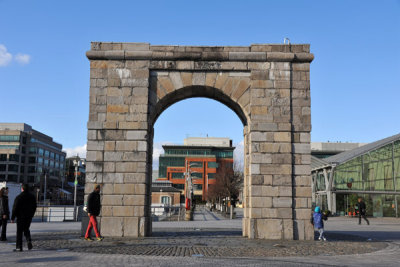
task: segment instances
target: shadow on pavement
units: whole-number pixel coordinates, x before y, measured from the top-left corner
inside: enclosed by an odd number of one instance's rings
[[[47,262],[66,262],[75,261],[79,259],[76,257],[71,256],[67,256],[65,257],[52,257],[34,258],[22,259],[17,261],[17,263],[30,263]]]
[[[386,241],[399,241],[400,239],[400,232],[392,231],[326,231],[325,234],[329,240],[336,241],[381,241],[379,242]],[[317,233],[316,231],[315,236],[318,237]]]
[[[171,237],[169,236],[178,237],[193,237],[197,236],[208,237],[212,237],[219,236],[217,237],[226,236],[236,236],[241,237],[242,235],[242,230],[211,230],[197,229],[199,230],[193,229],[194,230],[187,229],[183,230],[175,229],[157,229],[155,232],[153,229],[152,237]]]

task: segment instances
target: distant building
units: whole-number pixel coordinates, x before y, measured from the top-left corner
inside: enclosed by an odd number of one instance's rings
[[[364,143],[359,143],[337,142],[312,142],[311,145],[311,155],[318,158],[326,158],[337,154],[357,148],[362,146],[366,144]]]
[[[207,195],[209,185],[215,183],[217,169],[222,164],[227,164],[233,167],[233,152],[235,148],[231,146],[233,141],[228,138],[222,138],[209,137],[205,138],[188,138],[184,140],[184,145],[164,145],[164,154],[160,155],[159,162],[159,170],[158,181],[170,181],[174,187],[180,190],[184,196],[186,187],[185,173],[190,171],[193,183],[193,192],[195,199],[200,199],[205,200]]]
[[[313,201],[325,209],[329,209],[336,214],[343,215],[354,214],[356,210],[357,197],[363,197],[367,206],[367,215],[377,217],[399,217],[400,211],[400,133],[393,136],[346,151],[327,158],[320,159],[313,157],[311,161],[312,177],[312,193]]]
[[[62,151],[62,145],[58,143],[54,142],[52,138],[44,134],[33,129],[30,125],[23,123],[0,123],[0,181],[7,181],[21,183],[27,183],[31,186],[35,187],[41,193],[43,198],[44,183],[46,180],[47,194],[47,199],[51,199],[55,193],[53,189],[60,186],[64,177],[65,159],[66,153]]]

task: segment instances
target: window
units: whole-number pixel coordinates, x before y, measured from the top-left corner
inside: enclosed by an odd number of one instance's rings
[[[50,152],[50,158],[53,159],[55,158],[55,154],[52,152]]]
[[[37,148],[35,147],[30,147],[29,150],[29,154],[36,154],[37,152]]]
[[[36,167],[34,166],[29,166],[28,168],[28,172],[31,173],[36,173]]]
[[[60,155],[59,154],[55,154],[55,158],[58,162],[60,159]]]
[[[21,158],[21,163],[25,163],[25,156],[24,156],[22,157]]]
[[[43,164],[43,158],[39,157],[38,156],[37,161],[39,164]]]
[[[19,165],[13,164],[9,164],[8,167],[8,171],[11,172],[18,172],[18,169]]]
[[[208,173],[207,176],[208,174],[208,179],[215,179],[215,173]]]
[[[216,162],[208,162],[208,168],[218,168],[218,163]]]
[[[19,162],[19,155],[15,154],[10,154],[9,157],[9,161]]]
[[[183,179],[184,177],[184,173],[183,173],[173,172],[175,173],[171,173],[171,178],[176,179]]]
[[[8,165],[4,164],[0,164],[0,171],[6,171],[6,166]]]
[[[0,141],[7,142],[18,142],[20,140],[20,136],[18,135],[0,135]]]
[[[45,157],[49,157],[50,153],[49,151],[45,150]]]
[[[189,163],[191,168],[202,168],[203,166],[203,162],[199,161],[192,161]]]
[[[25,144],[26,144],[27,139],[28,138],[24,137],[23,137],[22,141],[23,139],[22,143]]]
[[[29,161],[27,161],[31,164],[36,163],[36,157],[29,157]]]
[[[52,160],[50,160],[50,167],[53,168],[54,168],[54,161]]]
[[[44,162],[44,166],[49,166],[49,160],[45,159]]]
[[[168,196],[162,196],[161,199],[161,203],[165,204],[166,205],[170,205],[170,197]]]
[[[41,156],[45,155],[44,154],[44,150],[41,148],[39,148],[38,154]]]
[[[173,184],[173,187],[177,189],[183,190],[184,188],[184,184]]]
[[[0,154],[0,161],[7,161],[7,154]]]
[[[193,189],[196,191],[202,190],[202,184],[193,184]]]
[[[194,178],[203,178],[203,173],[201,173],[193,172],[192,174],[191,172],[191,177]]]
[[[28,176],[28,183],[34,183],[35,181],[35,176]]]
[[[26,152],[26,147],[24,145],[21,150],[24,155]]]
[[[18,180],[18,175],[10,175],[9,173],[8,177],[8,181],[10,181],[17,182]]]

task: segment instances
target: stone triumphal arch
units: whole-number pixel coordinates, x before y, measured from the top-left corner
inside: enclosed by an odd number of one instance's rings
[[[88,126],[86,195],[92,190],[94,182],[103,184],[102,194],[101,231],[104,236],[150,236],[152,231],[150,210],[151,200],[150,192],[152,168],[153,127],[157,118],[166,108],[180,100],[192,97],[207,97],[217,100],[231,108],[239,117],[244,124],[245,158],[244,204],[243,235],[252,238],[277,239],[313,239],[313,230],[309,222],[311,205],[310,148],[310,64],[314,56],[309,51],[309,45],[280,45],[266,44],[237,47],[154,46],[147,43],[110,43],[94,42],[87,54],[90,61],[90,112]]]

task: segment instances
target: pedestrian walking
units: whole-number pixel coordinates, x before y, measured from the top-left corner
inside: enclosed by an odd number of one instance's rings
[[[87,210],[89,218],[89,221],[87,229],[85,236],[85,240],[88,241],[93,241],[90,237],[91,229],[93,228],[96,235],[96,240],[98,241],[102,241],[103,237],[101,236],[97,226],[97,218],[95,217],[99,216],[101,208],[100,197],[100,185],[96,185],[94,186],[94,190],[93,192],[89,194],[87,204]]]
[[[14,251],[18,252],[19,251],[23,252],[22,233],[25,237],[27,242],[28,251],[32,249],[32,242],[30,232],[30,226],[37,207],[35,196],[29,192],[29,187],[26,183],[21,186],[21,193],[15,198],[13,207],[12,211],[11,222],[14,223],[16,217],[17,228],[16,247]]]
[[[313,224],[314,228],[318,230],[319,234],[319,236],[318,240],[322,240],[326,241],[326,238],[324,232],[324,220],[327,220],[327,216],[321,213],[321,210],[319,206],[317,206],[314,211],[311,218],[311,223]]]
[[[0,241],[7,241],[6,234],[7,228],[7,224],[10,217],[9,205],[8,196],[8,187],[4,187],[0,189],[0,209],[1,225],[2,231],[1,229],[1,234]]]
[[[364,219],[367,223],[368,226],[369,224],[369,222],[367,218],[366,217],[366,205],[364,201],[363,201],[361,197],[360,198],[359,196],[357,205],[358,209],[358,211],[359,223],[357,224],[361,225],[361,218],[365,218]]]

